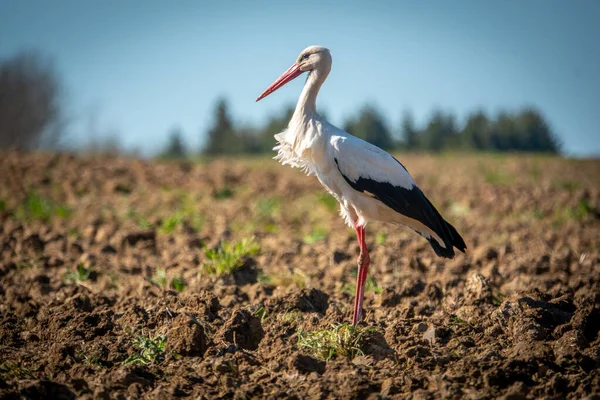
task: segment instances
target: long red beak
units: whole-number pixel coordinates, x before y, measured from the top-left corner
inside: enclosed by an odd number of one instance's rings
[[[257,102],[275,91],[297,77],[304,72],[300,70],[300,65],[294,64],[286,71],[274,82],[256,99],[256,103]]]

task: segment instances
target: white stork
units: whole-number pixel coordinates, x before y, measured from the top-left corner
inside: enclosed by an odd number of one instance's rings
[[[360,251],[357,262],[358,268],[356,289],[352,322],[355,326],[361,319],[365,284],[370,260],[365,237],[365,227],[369,221],[385,221],[407,226],[426,238],[438,256],[451,258],[455,255],[453,247],[463,252],[467,249],[464,241],[454,227],[445,220],[417,186],[408,172],[400,162],[383,150],[343,131],[323,119],[316,111],[316,99],[320,88],[331,70],[332,58],[329,49],[319,46],[310,46],[300,53],[295,63],[262,93],[256,101],[260,100],[305,72],[309,73],[293,115],[286,130],[274,136],[279,144],[273,149],[279,151],[275,158],[283,164],[301,168],[309,175],[316,175],[320,182],[340,203],[340,211],[347,224],[356,230]]]

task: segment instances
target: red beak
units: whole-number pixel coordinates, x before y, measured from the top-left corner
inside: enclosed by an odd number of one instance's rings
[[[286,84],[297,77],[305,71],[300,71],[300,65],[294,64],[286,71],[274,82],[256,99],[256,103],[257,102],[270,94]]]

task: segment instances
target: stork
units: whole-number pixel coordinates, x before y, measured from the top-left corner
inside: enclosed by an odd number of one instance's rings
[[[285,165],[301,168],[309,175],[315,175],[328,192],[335,197],[340,204],[340,213],[347,225],[355,229],[360,250],[357,262],[358,269],[352,322],[355,326],[362,318],[364,291],[370,259],[365,236],[365,227],[369,221],[391,222],[411,228],[426,239],[439,257],[451,258],[455,256],[454,247],[464,253],[467,247],[455,228],[445,220],[417,186],[409,173],[401,163],[387,152],[334,126],[322,118],[316,111],[316,100],[318,92],[331,70],[332,58],[329,49],[319,46],[310,46],[301,52],[295,63],[264,91],[255,101],[261,100],[303,73],[309,73],[293,115],[286,130],[274,136],[278,143],[274,148],[277,152],[275,159]]]

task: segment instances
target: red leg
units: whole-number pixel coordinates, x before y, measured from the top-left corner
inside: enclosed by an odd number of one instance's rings
[[[358,226],[356,229],[357,236],[360,248],[360,253],[357,262],[358,267],[353,316],[353,325],[357,325],[362,316],[362,310],[364,295],[364,291],[370,259],[366,243],[364,226]]]

